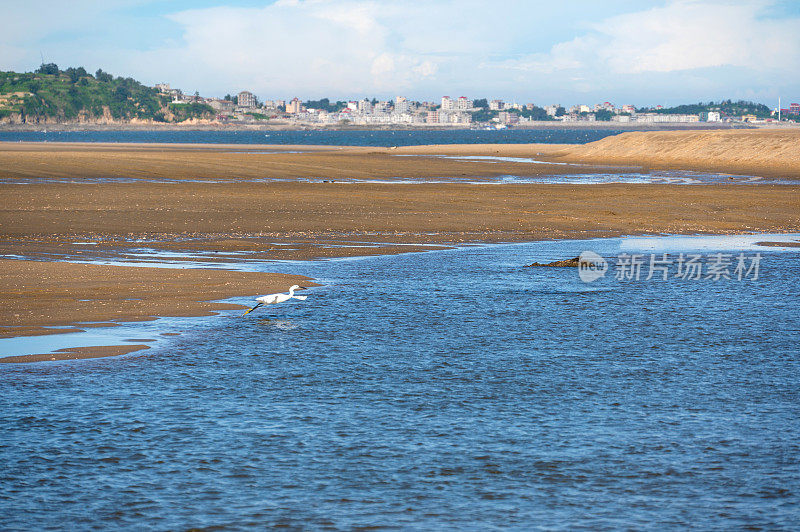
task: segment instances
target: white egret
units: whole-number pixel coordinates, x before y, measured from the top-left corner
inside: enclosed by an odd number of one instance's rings
[[[299,285],[292,285],[289,290],[289,294],[279,293],[266,295],[256,298],[259,303],[244,313],[243,316],[248,314],[260,306],[265,305],[275,304],[287,301],[291,299],[306,300],[307,296],[294,295],[294,291],[301,288]]]

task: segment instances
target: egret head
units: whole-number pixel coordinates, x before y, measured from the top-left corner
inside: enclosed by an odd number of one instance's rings
[[[298,285],[294,285],[290,287],[289,291],[298,290],[302,288]]]

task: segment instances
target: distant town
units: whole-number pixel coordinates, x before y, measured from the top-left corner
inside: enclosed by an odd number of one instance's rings
[[[338,127],[443,127],[485,129],[497,129],[553,124],[630,124],[634,127],[705,124],[753,125],[800,122],[800,103],[771,108],[760,102],[727,100],[673,106],[636,107],[630,104],[617,105],[609,101],[566,106],[556,103],[544,104],[462,96],[443,96],[436,101],[417,101],[401,96],[386,100],[364,98],[357,100],[333,101],[327,98],[308,100],[260,99],[254,92],[246,90],[220,97],[201,96],[197,91],[190,93],[163,82],[149,87],[130,77],[115,76],[98,68],[94,74],[81,67],[59,68],[57,64],[47,63],[30,72],[0,71],[0,125],[9,127],[49,125],[132,125],[137,127],[159,124],[205,125],[215,126],[259,125],[295,128]]]
[[[213,109],[218,121],[255,122],[267,120],[299,125],[341,125],[345,124],[369,126],[397,125],[410,126],[445,126],[479,124],[492,128],[501,128],[535,122],[548,121],[571,123],[603,121],[607,122],[649,124],[684,124],[701,122],[766,124],[800,117],[800,103],[792,103],[785,109],[754,105],[750,102],[722,102],[718,105],[681,106],[667,109],[660,105],[650,108],[638,108],[629,104],[618,106],[606,101],[591,105],[583,104],[567,107],[557,104],[539,106],[533,103],[521,103],[496,99],[471,99],[465,96],[454,97],[443,96],[439,102],[414,101],[402,96],[389,100],[366,99],[332,102],[328,99],[302,101],[296,97],[288,101],[279,99],[262,101],[250,91],[242,91],[235,95],[227,95],[223,98],[203,97],[197,93],[190,95],[165,83],[154,85],[160,93],[169,96],[172,104],[204,104]],[[694,108],[705,107],[697,112],[674,112]]]

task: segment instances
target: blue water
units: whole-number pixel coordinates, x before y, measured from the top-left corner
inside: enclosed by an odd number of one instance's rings
[[[500,144],[533,143],[586,143],[624,132],[624,130],[602,129],[510,129],[495,131],[471,130],[403,130],[395,131],[373,130],[265,131],[94,131],[0,131],[0,141],[95,142],[174,143],[312,145],[363,146],[396,146],[442,144],[477,144],[496,143]]]
[[[406,528],[421,529],[686,529],[795,528],[800,519],[800,312],[795,295],[800,287],[800,249],[758,248],[750,241],[608,239],[493,246],[325,262],[260,264],[262,270],[308,274],[326,285],[306,291],[309,300],[256,311],[243,319],[238,311],[181,323],[181,334],[144,351],[117,358],[0,367],[0,486],[0,520],[5,528],[245,529],[279,525],[303,529]],[[573,269],[523,268],[526,263],[575,256],[587,248],[608,257],[635,250],[762,253],[759,279],[618,281],[611,275],[584,284]]]

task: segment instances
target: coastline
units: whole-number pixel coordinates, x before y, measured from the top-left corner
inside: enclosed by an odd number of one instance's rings
[[[800,180],[797,185],[527,184],[486,185],[460,182],[428,183],[425,177],[460,176],[471,179],[514,174],[531,176],[576,173],[575,166],[430,158],[426,155],[533,157],[554,163],[582,161],[581,172],[601,174],[610,170],[600,163],[616,165],[613,172],[641,172],[644,168],[623,168],[622,163],[646,162],[649,167],[710,164],[730,171],[742,167],[746,149],[736,151],[737,159],[686,159],[686,152],[662,150],[660,160],[639,161],[642,137],[685,136],[695,132],[633,134],[634,140],[619,136],[587,145],[466,145],[405,147],[394,150],[366,147],[234,146],[245,153],[269,149],[269,154],[231,153],[228,145],[117,145],[0,143],[0,254],[26,258],[1,260],[0,294],[7,303],[0,313],[3,337],[53,332],[48,326],[72,327],[166,316],[206,315],[220,309],[237,307],[208,301],[285,290],[291,284],[314,285],[305,278],[237,271],[108,266],[68,262],[116,259],[138,261],[131,248],[147,248],[157,252],[202,253],[214,262],[301,260],[421,251],[469,243],[506,242],[644,234],[800,232]],[[792,152],[772,149],[784,171],[755,158],[746,163],[760,168],[763,175],[779,174],[786,178],[800,177]],[[763,132],[725,132],[707,142],[732,142],[758,153]],[[330,182],[356,175],[377,178],[407,178],[416,182]],[[62,353],[64,357],[97,356],[98,350]],[[631,151],[611,154],[612,140]]]
[[[269,122],[224,123],[216,122],[161,123],[157,122],[87,123],[4,123],[0,123],[0,131],[89,131],[276,131],[301,131],[314,130],[337,131],[432,131],[481,129],[476,124],[430,124],[408,125],[398,124],[384,125],[325,124],[278,122]],[[540,121],[521,125],[514,125],[512,129],[606,129],[631,131],[678,130],[711,130],[754,129],[767,127],[790,128],[800,126],[779,124],[772,125],[737,123],[733,124],[700,122],[694,123],[656,123],[592,122]]]

